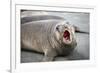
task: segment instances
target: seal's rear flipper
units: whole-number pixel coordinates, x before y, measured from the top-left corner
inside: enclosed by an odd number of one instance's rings
[[[84,31],[77,27],[78,26],[73,25],[74,28],[76,33],[82,33],[89,34],[89,32]]]

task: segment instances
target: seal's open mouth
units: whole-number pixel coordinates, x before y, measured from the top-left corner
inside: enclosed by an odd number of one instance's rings
[[[65,40],[70,40],[70,34],[68,30],[65,30],[63,36]]]

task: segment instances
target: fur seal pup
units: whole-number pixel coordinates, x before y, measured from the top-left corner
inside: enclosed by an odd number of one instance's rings
[[[21,48],[33,50],[37,52],[44,53],[44,57],[42,61],[50,61],[54,60],[55,57],[59,55],[69,55],[74,49],[77,45],[76,39],[75,36],[75,30],[72,25],[67,24],[65,20],[51,19],[47,19],[49,20],[43,20],[35,22],[33,21],[26,23],[25,22],[22,26],[21,24]]]

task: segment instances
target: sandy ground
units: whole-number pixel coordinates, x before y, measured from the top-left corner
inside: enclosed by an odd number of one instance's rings
[[[89,34],[80,33],[76,33],[76,38],[78,43],[77,46],[73,52],[73,54],[72,52],[69,56],[65,56],[63,57],[59,56],[55,58],[55,61],[63,61],[67,60],[65,61],[70,60],[88,60],[89,58],[89,49],[90,51],[89,46]],[[62,12],[64,13],[55,12],[57,13],[53,12],[47,12],[50,14],[54,15],[58,15],[65,18],[66,20],[67,21],[72,24],[78,26],[81,30],[89,32],[89,14],[87,13],[72,13],[66,12],[68,13]],[[21,53],[21,61],[22,63],[31,62],[37,62],[41,61],[42,57],[43,59],[43,54],[37,53],[32,51],[28,51],[22,50]]]

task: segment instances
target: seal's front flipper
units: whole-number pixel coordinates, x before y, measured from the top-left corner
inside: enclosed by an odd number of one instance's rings
[[[42,59],[42,63],[43,62],[53,61],[54,59],[54,57],[50,57],[46,56]]]
[[[53,61],[55,57],[57,54],[55,50],[49,49],[45,49],[44,53],[44,57],[42,61],[44,62],[49,61]]]
[[[75,30],[75,32],[80,33],[82,33],[89,34],[89,32],[84,31],[80,29],[80,28],[74,25],[73,26]]]
[[[89,32],[82,30],[77,26],[69,23],[70,22],[66,22],[66,24],[72,26],[75,32],[78,33],[82,33],[89,34]]]

